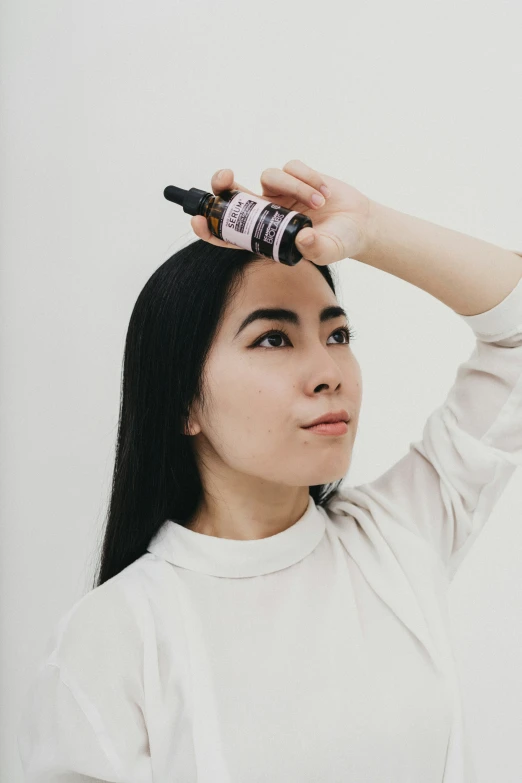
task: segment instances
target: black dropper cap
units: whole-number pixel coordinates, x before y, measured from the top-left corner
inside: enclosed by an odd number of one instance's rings
[[[188,190],[183,189],[176,186],[171,185],[164,188],[164,197],[168,200],[177,204],[182,205],[184,212],[193,215],[198,215],[200,206],[205,198],[211,195],[206,191],[196,188],[192,188]]]

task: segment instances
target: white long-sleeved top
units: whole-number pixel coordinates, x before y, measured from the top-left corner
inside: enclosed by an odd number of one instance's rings
[[[81,597],[55,627],[39,669],[29,690],[18,730],[18,744],[27,783],[87,783],[94,780],[133,783],[465,783],[475,780],[465,729],[451,639],[447,599],[448,585],[522,459],[522,280],[504,300],[486,313],[462,317],[478,338],[470,358],[460,365],[445,402],[428,416],[421,440],[412,443],[404,457],[373,482],[341,489],[324,509],[310,497],[305,515],[285,531],[259,540],[227,540],[188,530],[174,520],[166,520],[144,555],[110,580]]]

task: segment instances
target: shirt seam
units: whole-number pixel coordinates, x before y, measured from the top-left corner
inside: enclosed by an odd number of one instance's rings
[[[483,435],[476,441],[498,454],[501,451],[491,444],[492,432],[498,426],[500,421],[506,416],[506,411],[512,410],[515,406],[516,402],[522,403],[522,387],[521,383],[522,375],[522,369],[508,397],[503,404],[494,420]],[[482,500],[486,488],[490,486],[490,481],[481,488],[474,508],[471,515],[471,531],[462,544],[458,548],[453,550],[452,556],[458,553],[468,542],[469,536],[473,535],[474,525],[474,521],[479,511],[482,507]],[[501,464],[497,463],[494,480],[495,482],[501,469]],[[448,406],[448,409],[452,415],[456,424],[460,428],[459,422],[452,410]],[[514,461],[508,457],[504,459],[506,463],[513,464],[515,469]]]
[[[117,759],[112,743],[105,728],[97,728],[93,719],[95,713],[101,727],[103,722],[95,706],[83,691],[72,679],[59,664],[48,661],[46,665],[57,669],[60,681],[68,690],[82,714],[91,728],[106,759],[110,765],[113,772],[122,780],[122,771],[121,766]]]

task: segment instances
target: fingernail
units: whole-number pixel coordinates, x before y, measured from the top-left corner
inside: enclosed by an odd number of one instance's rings
[[[302,244],[307,246],[312,244],[314,242],[315,236],[314,234],[309,234],[301,240]]]
[[[311,198],[312,203],[318,206],[321,206],[325,203],[325,199],[321,196],[318,195],[320,194],[313,194]]]
[[[319,188],[325,197],[325,198],[329,198],[331,196],[331,192],[328,187],[327,187],[324,185]]]

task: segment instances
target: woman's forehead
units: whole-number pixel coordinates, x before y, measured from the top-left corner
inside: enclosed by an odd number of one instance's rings
[[[293,267],[263,258],[245,267],[243,279],[234,294],[231,311],[237,313],[238,309],[251,309],[255,306],[271,306],[275,295],[280,306],[297,307],[307,307],[313,302],[317,308],[322,304],[337,302],[336,296],[321,273],[314,264],[305,258]]]

